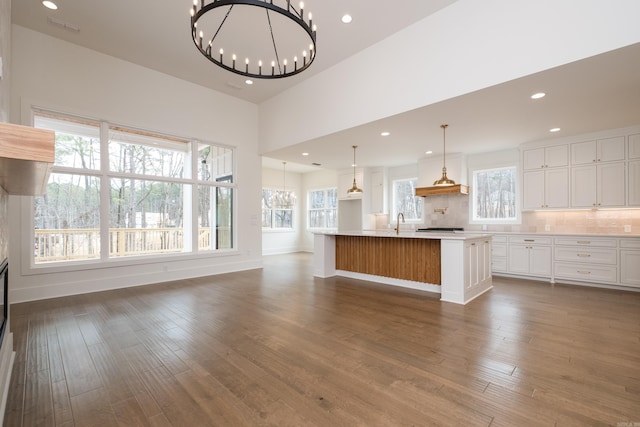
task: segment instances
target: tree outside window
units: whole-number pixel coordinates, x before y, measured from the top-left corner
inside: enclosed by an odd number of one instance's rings
[[[473,171],[473,176],[472,219],[473,222],[497,223],[513,223],[518,221],[516,183],[516,166],[481,170]]]
[[[330,229],[337,228],[337,189],[333,188],[332,189],[316,190],[308,192],[308,227],[316,229]]]
[[[293,213],[294,207],[293,205],[285,206],[280,206],[275,202],[276,192],[281,192],[284,190],[268,189],[262,189],[262,229],[293,229]],[[285,191],[285,196],[292,200],[293,196],[293,191]]]
[[[109,123],[37,110],[34,114],[34,126],[55,131],[55,162],[45,196],[35,197],[33,222],[35,227],[34,263],[93,260],[232,248],[232,234],[233,152],[231,148],[162,135],[151,132],[117,126]],[[198,163],[198,174],[191,174],[193,163]],[[197,200],[198,210],[194,210],[192,200]]]
[[[423,217],[423,205],[424,201],[422,197],[415,196],[415,190],[417,182],[417,178],[406,179],[394,180],[392,183],[392,217],[395,218],[399,213],[403,213],[405,221],[411,221],[415,222],[422,221]]]

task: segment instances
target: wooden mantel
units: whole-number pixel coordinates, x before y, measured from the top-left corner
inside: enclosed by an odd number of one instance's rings
[[[39,195],[44,194],[55,157],[55,135],[53,131],[6,123],[0,123],[0,185],[8,194],[17,195]]]
[[[443,186],[421,187],[415,189],[415,195],[423,197],[439,195],[450,194],[463,194],[468,195],[469,191],[469,187],[466,185],[458,184],[451,186]]]

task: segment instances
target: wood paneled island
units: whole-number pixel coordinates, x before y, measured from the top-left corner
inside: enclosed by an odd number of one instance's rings
[[[441,293],[441,300],[461,304],[465,304],[492,288],[491,263],[491,236],[478,234],[405,232],[398,234],[394,232],[358,231],[354,232],[316,233],[314,239],[314,276],[324,278],[338,275],[427,291]]]

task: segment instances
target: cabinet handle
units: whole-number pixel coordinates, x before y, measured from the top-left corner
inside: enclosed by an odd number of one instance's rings
[[[582,271],[578,270],[577,273],[582,274],[591,274],[591,272],[589,271]]]
[[[535,239],[524,239],[525,242],[535,242]]]
[[[476,246],[476,243],[471,243],[471,246]]]
[[[589,257],[592,255],[588,254],[577,254],[578,257]]]
[[[577,241],[578,244],[590,244],[590,241]]]

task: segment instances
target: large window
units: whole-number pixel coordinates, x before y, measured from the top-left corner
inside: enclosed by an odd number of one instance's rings
[[[424,201],[423,197],[415,197],[415,191],[417,178],[412,178],[408,179],[392,180],[392,218],[396,218],[399,212],[404,214],[405,221],[414,222],[420,222],[423,218],[423,205]]]
[[[278,199],[291,200],[295,198],[292,191],[285,191],[266,188],[262,190],[262,229],[293,229],[293,216],[294,204],[279,203]]]
[[[478,223],[517,223],[519,220],[517,208],[517,194],[516,192],[517,184],[516,180],[517,170],[515,166],[480,170],[475,170],[472,174],[473,178],[472,191],[471,222]]]
[[[233,248],[232,214],[234,185],[233,180],[233,149],[226,147],[187,140],[80,118],[34,111],[34,127],[54,130],[56,134],[54,167],[44,196],[35,198],[34,209],[35,245],[34,253],[35,263],[104,259]]]
[[[316,229],[330,229],[337,228],[337,189],[333,188],[332,189],[316,190],[308,192],[308,227]]]

